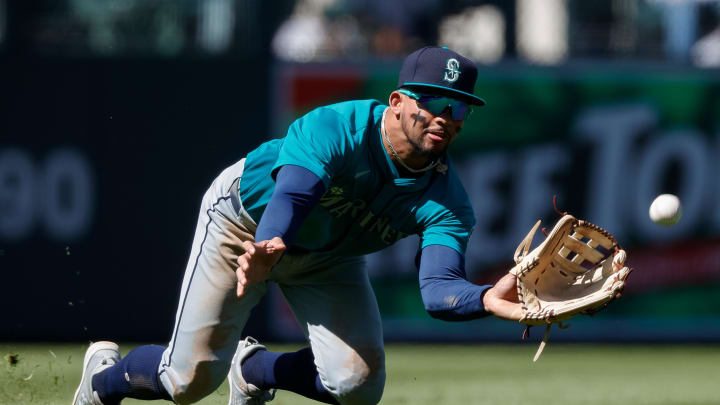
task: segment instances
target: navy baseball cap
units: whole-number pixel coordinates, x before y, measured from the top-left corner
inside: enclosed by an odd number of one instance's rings
[[[406,87],[432,94],[438,94],[448,96],[465,102],[469,104],[481,106],[486,104],[483,99],[473,94],[474,88],[478,73],[475,64],[469,59],[446,47],[427,46],[416,51],[407,56],[399,73],[398,88]]]

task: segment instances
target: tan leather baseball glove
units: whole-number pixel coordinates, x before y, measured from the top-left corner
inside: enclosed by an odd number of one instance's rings
[[[528,326],[522,337],[525,337],[530,326],[546,324],[545,335],[535,356],[533,362],[538,359],[548,341],[551,324],[556,323],[563,328],[562,322],[578,314],[592,314],[605,307],[612,300],[620,297],[625,281],[631,270],[625,266],[626,252],[620,248],[614,237],[607,231],[589,222],[577,219],[570,214],[562,213],[562,216],[541,244],[528,253],[534,235],[540,224],[539,220],[518,247],[514,256],[516,265],[509,271],[517,277],[518,296],[521,303],[523,312],[520,321]]]

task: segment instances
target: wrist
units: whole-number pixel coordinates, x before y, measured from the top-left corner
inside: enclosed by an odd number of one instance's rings
[[[491,291],[494,287],[495,286],[491,286],[485,290],[481,295],[481,300],[483,307],[485,311],[486,312],[490,314],[495,314],[493,306],[494,303],[492,299],[492,295]]]

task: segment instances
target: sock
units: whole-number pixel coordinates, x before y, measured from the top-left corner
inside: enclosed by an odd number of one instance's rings
[[[122,399],[126,397],[140,399],[161,399],[172,400],[158,379],[158,369],[165,347],[154,345],[145,345],[133,350],[118,363],[107,369],[93,376],[92,381],[93,388],[98,394],[104,405],[112,405],[119,404]]]
[[[292,353],[275,353],[264,350],[258,350],[242,362],[242,375],[246,382],[251,383],[262,389],[270,389],[275,388],[291,391],[311,399],[325,403],[334,404],[338,403],[322,384],[314,362],[314,357],[310,348],[306,348]]]

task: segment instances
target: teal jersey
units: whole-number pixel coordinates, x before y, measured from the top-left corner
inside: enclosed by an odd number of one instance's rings
[[[411,234],[419,234],[422,247],[435,244],[448,246],[464,254],[475,219],[468,197],[448,156],[442,157],[447,169],[444,173],[434,169],[417,178],[402,178],[384,149],[381,132],[381,118],[386,106],[375,100],[361,100],[344,102],[315,109],[294,122],[284,138],[268,141],[247,155],[240,187],[240,197],[246,210],[255,221],[259,221],[274,190],[274,175],[282,165],[297,165],[309,170],[319,177],[327,188],[318,205],[312,209],[298,230],[292,249],[341,255],[361,255],[378,251]]]

